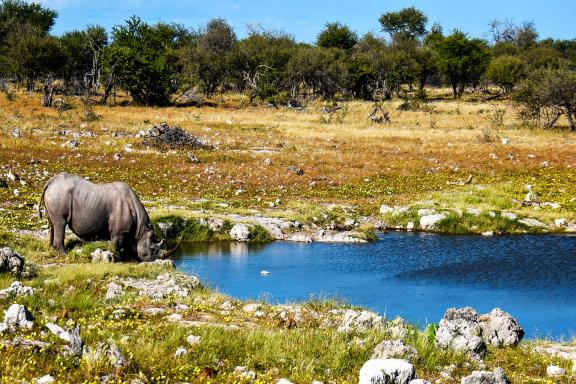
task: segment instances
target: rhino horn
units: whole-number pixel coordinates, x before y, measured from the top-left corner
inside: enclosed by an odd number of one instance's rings
[[[161,259],[165,259],[169,257],[175,253],[180,246],[182,242],[182,238],[181,236],[178,243],[173,249],[169,250],[162,250],[161,253],[160,257]]]

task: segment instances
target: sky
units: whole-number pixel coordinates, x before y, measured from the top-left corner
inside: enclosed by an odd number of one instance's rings
[[[452,0],[435,1],[431,0],[396,1],[356,0],[337,1],[289,0],[278,1],[252,0],[92,0],[34,0],[50,8],[57,10],[59,15],[52,32],[59,35],[66,31],[84,28],[88,25],[103,25],[108,31],[115,25],[121,24],[132,15],[136,15],[148,23],[165,22],[177,22],[193,28],[199,28],[212,18],[224,18],[233,26],[239,38],[247,34],[247,25],[259,25],[266,29],[282,30],[291,34],[299,41],[313,43],[326,23],[338,21],[349,26],[360,35],[369,32],[381,33],[378,19],[381,14],[411,6],[415,6],[429,16],[430,24],[438,22],[447,33],[457,28],[475,37],[487,37],[489,21],[509,19],[518,24],[524,21],[534,21],[541,38],[576,39],[576,29],[573,22],[576,11],[576,0],[521,1],[517,0],[482,0],[478,1]]]

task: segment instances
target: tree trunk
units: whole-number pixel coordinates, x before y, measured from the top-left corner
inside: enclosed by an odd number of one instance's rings
[[[569,125],[570,130],[572,131],[576,131],[576,127],[573,114],[574,112],[572,108],[568,107],[566,107],[566,112],[567,118]]]
[[[53,92],[53,88],[51,79],[47,79],[44,83],[41,89],[42,93],[42,106],[45,107],[51,107],[52,105]]]

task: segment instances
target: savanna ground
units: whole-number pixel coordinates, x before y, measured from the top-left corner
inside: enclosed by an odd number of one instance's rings
[[[39,96],[17,93],[13,101],[0,96],[0,165],[7,174],[9,165],[26,183],[7,182],[7,188],[0,188],[0,245],[13,247],[30,261],[40,264],[59,263],[51,267],[39,267],[39,276],[24,283],[36,287],[38,294],[30,298],[19,298],[37,317],[37,326],[23,337],[52,340],[39,325],[51,320],[63,325],[70,319],[79,323],[86,344],[113,339],[132,363],[127,367],[115,368],[108,362],[61,358],[56,344],[43,352],[1,346],[0,378],[4,383],[25,382],[50,372],[60,382],[99,382],[99,376],[112,373],[117,383],[141,377],[151,383],[202,382],[222,383],[243,382],[233,371],[238,364],[257,371],[259,382],[271,382],[284,376],[299,384],[315,380],[340,383],[356,383],[358,370],[385,335],[376,331],[350,335],[318,327],[314,320],[294,328],[269,320],[249,319],[239,303],[229,314],[222,314],[219,305],[226,299],[206,289],[195,290],[191,297],[179,301],[173,298],[155,302],[133,294],[113,302],[104,301],[105,288],[114,276],[154,277],[165,270],[131,264],[94,267],[82,264],[93,245],[81,247],[64,258],[54,254],[43,241],[8,230],[44,228],[47,222],[38,219],[35,208],[46,180],[60,171],[79,174],[95,182],[122,180],[133,186],[155,218],[168,213],[186,216],[235,213],[282,217],[307,223],[330,215],[336,205],[340,217],[378,216],[381,204],[418,208],[453,209],[479,208],[484,211],[507,211],[549,223],[559,217],[574,220],[576,135],[565,130],[546,131],[524,126],[508,102],[453,101],[439,90],[438,99],[415,111],[398,111],[399,100],[384,105],[392,121],[378,125],[367,120],[374,104],[361,102],[340,103],[341,109],[331,117],[320,112],[323,102],[310,103],[304,111],[248,106],[242,96],[226,96],[215,101],[215,107],[185,108],[110,107],[94,106],[98,120],[87,121],[81,100],[71,100],[75,108],[62,112],[40,107]],[[513,382],[548,383],[546,367],[550,362],[570,368],[570,363],[530,353],[532,342],[515,349],[490,350],[486,360],[489,368],[502,366]],[[421,353],[416,365],[419,377],[456,384],[461,376],[475,369],[461,356],[434,351],[426,334],[413,333],[406,337]],[[190,162],[188,151],[145,147],[136,134],[164,121],[211,142],[217,149],[192,151],[201,162]],[[493,229],[506,233],[520,232],[528,228],[482,216],[462,215],[471,225],[446,224],[446,228],[467,233]],[[183,316],[194,319],[207,318],[219,324],[240,324],[239,329],[200,325],[186,329],[164,319],[177,303],[189,305]],[[513,202],[525,198],[528,183],[541,201],[559,203],[561,209],[525,207]],[[203,341],[179,359],[173,355],[189,334],[201,335]],[[302,304],[322,312],[342,304],[325,301]],[[163,316],[143,316],[140,309],[152,306],[168,310]],[[441,378],[439,367],[457,364],[453,379]],[[128,316],[116,320],[111,312],[121,307],[127,310]],[[14,278],[3,274],[0,287],[7,287]],[[289,165],[305,170],[302,176],[288,170]],[[74,139],[81,144],[74,150],[65,144]],[[15,301],[0,300],[2,311]],[[12,129],[19,128],[22,137],[13,137]],[[457,185],[472,176],[471,184]],[[274,308],[264,304],[265,314]],[[571,382],[566,378],[554,382]]]

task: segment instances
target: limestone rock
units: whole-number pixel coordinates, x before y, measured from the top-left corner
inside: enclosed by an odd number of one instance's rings
[[[93,252],[91,254],[91,262],[94,263],[111,263],[115,261],[114,256],[114,255],[111,251],[98,248]]]
[[[546,371],[548,376],[551,377],[558,377],[563,376],[566,374],[566,370],[560,367],[553,365],[549,365]]]
[[[0,248],[0,272],[9,272],[17,276],[21,274],[24,268],[25,261],[23,257],[11,249],[6,247],[7,248]]]
[[[446,218],[446,214],[442,213],[438,213],[440,214],[426,215],[421,217],[420,220],[420,228],[423,230],[429,230],[434,229],[437,224],[441,221]]]
[[[201,337],[199,336],[193,335],[189,335],[186,339],[187,343],[192,346],[194,346],[200,344],[201,340]]]
[[[545,224],[536,219],[530,218],[523,218],[525,219],[518,220],[518,222],[528,227],[535,227],[544,228],[548,228],[548,225]]]
[[[142,279],[128,278],[120,279],[117,281],[127,287],[136,289],[139,291],[139,295],[149,297],[155,300],[159,300],[168,296],[173,295],[183,298],[188,297],[191,291],[200,285],[198,278],[193,276],[186,276],[186,277],[175,274],[164,274],[159,276],[155,279]]]
[[[405,360],[393,359],[373,359],[366,362],[361,368],[359,376],[359,384],[409,384],[412,379],[414,379],[416,374],[414,366]]]
[[[6,310],[4,318],[4,323],[9,330],[14,331],[21,328],[31,329],[33,326],[33,317],[31,313],[22,305],[18,304],[13,304]]]
[[[374,352],[371,359],[405,359],[409,361],[414,361],[418,357],[418,353],[416,349],[410,345],[406,345],[400,340],[385,340],[380,343],[374,348]]]
[[[435,338],[435,346],[442,348],[453,348],[456,350],[470,353],[475,357],[482,357],[486,351],[486,346],[481,338],[482,330],[478,322],[479,315],[473,308],[468,307],[460,309],[452,308],[447,310],[443,318],[440,322]]]
[[[108,286],[107,291],[105,296],[105,300],[111,300],[115,299],[120,296],[124,293],[123,290],[122,286],[114,282],[112,282],[108,284]]]
[[[510,384],[504,372],[501,368],[496,368],[493,372],[485,371],[475,371],[469,376],[462,378],[461,384]]]
[[[240,241],[248,241],[250,236],[250,232],[248,226],[247,226],[243,224],[235,224],[232,228],[230,232],[230,235],[233,240]]]
[[[34,379],[34,382],[37,384],[50,384],[55,383],[55,379],[50,375],[45,375],[41,377]]]
[[[479,317],[479,323],[482,330],[482,336],[485,341],[495,347],[501,347],[516,346],[522,339],[524,335],[524,330],[519,325],[517,321],[509,314],[497,308],[488,313]]]
[[[30,287],[24,285],[18,281],[14,281],[8,288],[0,290],[0,298],[5,299],[5,298],[23,296],[32,296],[34,293],[34,289]]]
[[[385,321],[382,316],[372,312],[366,311],[356,311],[348,308],[344,313],[341,325],[338,329],[339,332],[349,333],[356,332],[365,332],[371,329],[380,329],[384,327]]]

